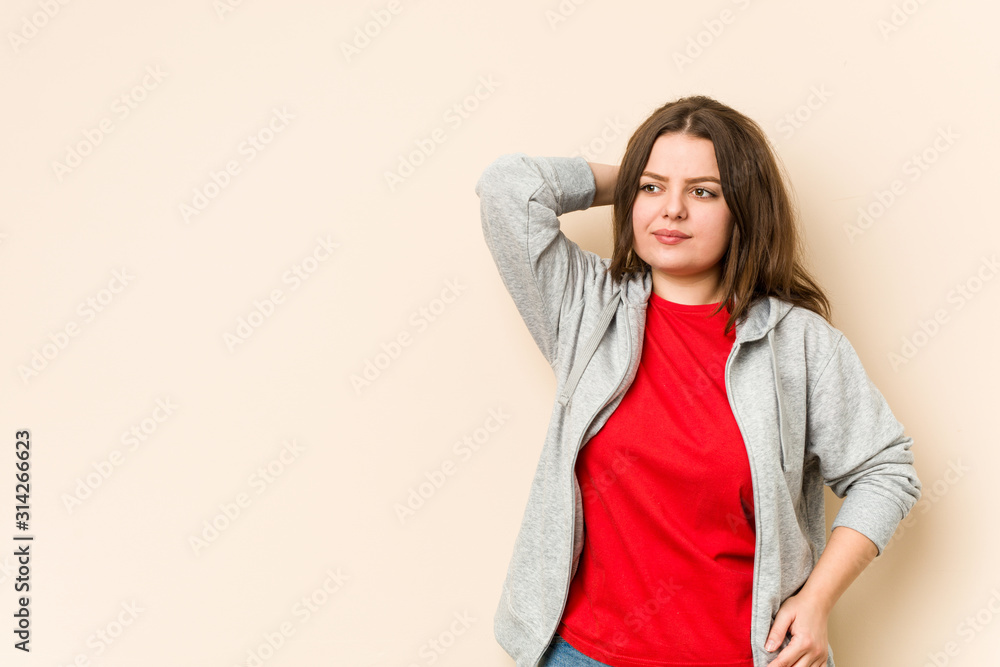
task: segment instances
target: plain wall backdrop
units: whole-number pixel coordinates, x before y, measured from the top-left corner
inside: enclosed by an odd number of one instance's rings
[[[406,667],[513,664],[493,638],[492,618],[554,399],[555,381],[506,292],[483,240],[475,184],[486,164],[509,151],[618,164],[630,133],[657,106],[686,94],[708,94],[754,118],[771,137],[794,188],[810,266],[832,299],[834,318],[910,436],[924,496],[889,545],[837,603],[830,621],[830,641],[839,666],[993,665],[1000,652],[1000,581],[996,505],[1000,238],[995,196],[1000,9],[994,3],[944,0],[643,2],[396,0],[333,3],[212,0],[155,3],[14,0],[3,5],[0,74],[2,129],[0,456],[0,611],[10,627],[17,607],[15,534],[34,534],[30,575],[31,654],[17,652],[7,631],[0,662],[13,665],[332,665]],[[564,215],[563,230],[583,247],[610,257],[610,206]],[[15,432],[31,430],[30,527],[15,528]],[[841,502],[827,490],[828,523]]]

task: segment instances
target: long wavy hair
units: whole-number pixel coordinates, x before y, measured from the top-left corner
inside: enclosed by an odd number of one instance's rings
[[[731,312],[724,329],[727,335],[739,319],[745,316],[755,300],[771,295],[816,312],[829,322],[831,317],[829,300],[818,283],[803,266],[804,251],[796,223],[796,215],[783,172],[766,136],[756,122],[708,96],[689,96],[667,103],[654,111],[638,128],[630,138],[620,166],[613,198],[613,253],[609,270],[615,280],[621,281],[627,273],[651,271],[651,267],[635,253],[632,214],[641,176],[657,137],[670,133],[680,133],[712,141],[719,170],[723,195],[734,220],[729,245],[721,259],[723,299],[712,314],[716,314],[725,306]]]

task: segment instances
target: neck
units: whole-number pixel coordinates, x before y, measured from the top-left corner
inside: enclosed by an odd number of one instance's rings
[[[693,276],[673,276],[653,269],[652,274],[653,286],[652,291],[662,298],[675,303],[690,305],[716,304],[722,300],[721,285],[717,272]]]

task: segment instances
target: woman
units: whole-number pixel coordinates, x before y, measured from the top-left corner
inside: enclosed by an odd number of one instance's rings
[[[518,665],[646,667],[666,665],[814,667],[835,665],[827,639],[827,619],[837,598],[883,548],[921,494],[909,438],[866,373],[851,343],[830,323],[828,299],[802,266],[790,197],[766,137],[755,122],[709,97],[680,98],[657,109],[631,136],[620,167],[590,163],[582,158],[542,158],[514,152],[489,164],[476,185],[486,243],[522,318],[557,378],[557,398],[494,619],[494,636]],[[609,260],[581,249],[561,232],[557,216],[572,211],[613,203],[613,256]],[[844,500],[826,542],[823,484]]]

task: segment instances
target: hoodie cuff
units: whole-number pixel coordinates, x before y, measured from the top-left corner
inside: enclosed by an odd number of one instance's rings
[[[865,535],[877,546],[878,550],[876,557],[881,554],[904,516],[896,500],[876,491],[861,487],[857,487],[848,491],[831,527],[831,531],[839,525],[847,526]]]
[[[576,157],[549,157],[535,158],[551,170],[552,174],[551,182],[555,184],[557,189],[555,195],[558,209],[555,214],[560,215],[567,212],[584,210],[590,207],[596,194],[596,184],[593,173],[586,159],[581,156]]]

